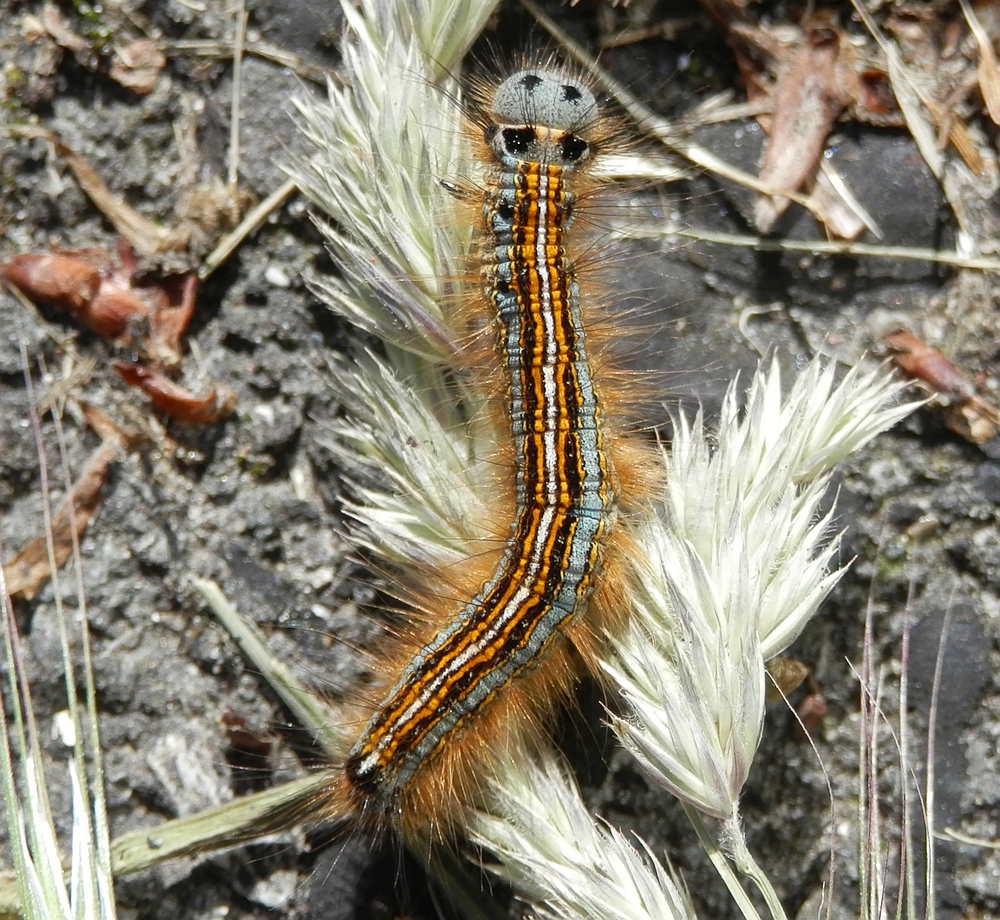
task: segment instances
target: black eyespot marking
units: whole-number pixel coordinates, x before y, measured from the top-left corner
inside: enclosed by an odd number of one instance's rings
[[[514,217],[514,205],[509,202],[501,202],[497,205],[496,212],[499,217],[506,222],[512,221]]]
[[[511,287],[510,282],[506,279],[501,277],[497,279],[495,287],[498,293],[505,295],[511,293]]]
[[[564,161],[573,162],[580,160],[587,152],[589,147],[588,143],[571,134],[567,134],[563,139],[561,144],[562,150],[562,154]]]
[[[530,127],[522,128],[509,128],[503,129],[502,134],[504,150],[508,153],[515,156],[525,153],[533,142],[536,140],[536,133],[534,129]]]
[[[525,74],[520,81],[521,85],[525,88],[528,94],[530,94],[544,81],[540,76],[533,74]]]
[[[582,94],[579,88],[570,84],[563,84],[561,88],[562,89],[563,99],[568,102],[579,102],[582,98]]]

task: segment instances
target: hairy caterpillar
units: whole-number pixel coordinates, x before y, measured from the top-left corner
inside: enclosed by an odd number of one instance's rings
[[[572,681],[571,655],[593,646],[592,631],[579,620],[588,605],[603,607],[602,573],[612,565],[607,550],[615,513],[619,467],[629,465],[604,427],[601,387],[588,340],[587,311],[569,252],[574,211],[582,189],[590,191],[585,172],[616,130],[583,80],[548,59],[543,66],[526,66],[494,85],[482,79],[474,85],[468,110],[484,157],[490,158],[480,220],[485,224],[480,260],[480,285],[495,333],[495,358],[503,368],[506,405],[503,424],[512,439],[512,521],[503,548],[486,574],[468,580],[470,598],[448,614],[415,650],[401,652],[398,672],[347,757],[335,809],[369,825],[396,827],[408,837],[448,835],[475,788],[475,776],[495,760],[515,755]]]

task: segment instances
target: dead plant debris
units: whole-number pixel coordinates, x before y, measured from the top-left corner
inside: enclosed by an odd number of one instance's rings
[[[40,15],[25,14],[22,21],[22,33],[35,47],[35,59],[31,81],[31,100],[37,102],[53,97],[56,88],[54,78],[64,53],[69,52],[80,66],[92,71],[104,73],[122,86],[141,96],[152,92],[168,62],[158,42],[145,37],[130,38],[122,34],[115,43],[108,43],[105,29],[93,26],[87,29],[64,14],[58,5],[49,1],[43,5]]]
[[[1000,430],[1000,409],[978,395],[976,383],[940,352],[909,331],[899,330],[886,336],[883,341],[894,351],[892,361],[923,390],[932,397],[932,405],[939,410],[943,424],[949,429],[971,443],[979,445],[994,438]]]
[[[177,367],[181,360],[181,340],[193,313],[197,290],[197,278],[192,274],[150,277],[140,274],[138,260],[127,242],[120,240],[115,253],[99,248],[59,250],[42,254],[23,254],[0,266],[0,276],[15,286],[31,301],[67,313],[83,327],[118,345],[136,345],[158,366]]]
[[[149,396],[155,407],[172,419],[192,424],[207,425],[215,424],[234,410],[236,402],[235,392],[223,387],[213,387],[204,396],[196,397],[161,373],[142,364],[117,361],[111,364],[116,373],[131,386],[138,387]]]
[[[50,577],[54,568],[58,569],[70,558],[74,544],[100,509],[102,490],[112,467],[120,455],[122,443],[112,438],[103,441],[91,457],[82,473],[52,520],[51,531],[53,554],[51,559],[48,550],[48,541],[45,534],[37,536],[18,552],[4,568],[7,589],[11,597],[33,598]]]
[[[0,266],[0,276],[18,288],[30,301],[66,312],[85,328],[117,345],[135,347],[149,366],[138,360],[134,363],[114,362],[113,368],[124,381],[147,394],[155,407],[172,419],[194,424],[215,424],[234,410],[236,396],[230,389],[212,387],[206,395],[197,398],[165,376],[164,369],[179,370],[182,359],[182,339],[194,311],[198,283],[195,274],[150,277],[140,273],[138,259],[123,239],[114,254],[103,249],[66,250],[43,254],[23,254]]]
[[[10,130],[14,135],[28,138],[39,139],[49,143],[70,168],[81,187],[98,209],[139,254],[149,256],[170,252],[181,252],[186,249],[191,237],[191,229],[184,226],[174,229],[165,227],[147,218],[129,205],[119,196],[113,193],[97,172],[80,154],[50,131],[36,126],[21,126]]]
[[[853,239],[870,225],[859,212],[859,220],[847,220],[834,198],[844,196],[848,210],[860,211],[847,191],[823,182],[823,156],[839,121],[850,120],[878,126],[908,127],[919,140],[925,123],[936,152],[950,146],[976,177],[996,168],[984,121],[1000,124],[1000,76],[995,49],[1000,33],[1000,17],[992,0],[962,1],[958,5],[898,3],[885,5],[880,29],[868,12],[860,11],[867,31],[839,20],[828,8],[810,6],[800,23],[775,25],[755,18],[754,7],[740,0],[702,0],[702,8],[726,33],[749,102],[764,103],[769,113],[758,118],[768,136],[759,176],[773,186],[812,193],[810,207],[834,238]],[[760,195],[755,208],[755,224],[760,233],[773,232],[789,202],[780,196]]]

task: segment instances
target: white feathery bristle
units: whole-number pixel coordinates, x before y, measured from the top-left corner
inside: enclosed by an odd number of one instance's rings
[[[783,398],[777,363],[756,373],[741,416],[735,385],[727,394],[716,431],[707,435],[700,415],[692,422],[679,416],[671,449],[661,451],[667,474],[666,492],[645,517],[627,524],[640,551],[631,561],[629,622],[623,633],[610,638],[613,652],[603,665],[625,698],[627,714],[612,720],[619,737],[656,781],[701,812],[729,822],[738,814],[738,800],[760,737],[764,711],[764,662],[784,649],[812,617],[843,571],[828,569],[839,539],[830,533],[833,511],[818,515],[833,465],[911,411],[914,405],[889,406],[902,385],[883,372],[853,369],[835,386],[834,367],[815,364],[797,377],[790,394]]]
[[[455,100],[460,92],[456,80],[442,75],[454,69],[496,5],[496,0],[428,0],[413,4],[367,1],[363,16],[348,3],[342,4],[354,38],[343,47],[344,63],[351,80],[343,85],[330,84],[328,101],[298,100],[302,129],[313,144],[313,153],[293,166],[292,174],[301,189],[330,219],[320,225],[344,278],[327,277],[315,282],[317,293],[348,320],[390,343],[436,361],[454,354],[456,337],[440,306],[461,273],[461,259],[470,234],[451,219],[447,193],[436,180],[468,176]]]
[[[443,569],[468,556],[469,548],[493,533],[483,529],[490,513],[483,497],[488,494],[491,472],[483,457],[489,452],[476,442],[475,430],[457,414],[454,384],[449,386],[433,368],[425,368],[416,387],[412,375],[405,375],[383,359],[364,352],[347,364],[334,365],[332,384],[351,412],[333,425],[328,445],[349,484],[346,510],[361,525],[356,532],[357,541],[385,563]],[[468,407],[473,399],[471,393],[464,403]]]
[[[620,832],[597,823],[586,809],[575,783],[549,750],[541,752],[537,763],[525,758],[502,765],[490,787],[492,801],[488,810],[474,813],[470,829],[470,840],[498,858],[502,865],[489,867],[508,881],[522,896],[531,900],[545,915],[563,920],[688,920],[695,916],[685,889],[670,867],[664,867],[640,841],[640,849],[630,844]]]

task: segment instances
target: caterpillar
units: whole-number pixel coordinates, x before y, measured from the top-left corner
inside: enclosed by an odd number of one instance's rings
[[[615,129],[584,80],[549,61],[544,66],[524,67],[496,84],[481,79],[473,85],[468,111],[484,155],[489,157],[481,216],[485,231],[480,255],[480,286],[495,332],[495,354],[505,373],[505,424],[512,440],[513,516],[504,547],[491,571],[467,601],[403,663],[400,676],[384,695],[346,759],[336,809],[372,826],[402,829],[404,837],[449,835],[484,763],[517,749],[572,681],[570,645],[582,650],[593,644],[580,620],[600,586],[615,516],[618,487],[611,439],[604,426],[600,383],[588,341],[586,310],[568,249],[580,188],[587,189],[585,174]]]

